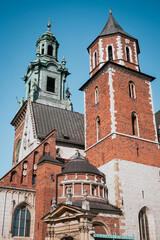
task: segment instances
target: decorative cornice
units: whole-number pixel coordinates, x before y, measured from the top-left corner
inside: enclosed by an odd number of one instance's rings
[[[36,130],[34,118],[32,107],[31,99],[29,97],[28,101],[29,109],[30,112],[32,125],[34,138],[38,138],[36,132]]]
[[[10,190],[14,191],[18,191],[27,192],[36,193],[36,190],[28,189],[20,188],[12,187],[0,186],[0,191],[4,190],[8,191],[12,191]]]
[[[15,130],[19,127],[23,120],[24,120],[27,108],[27,101],[25,101],[25,102],[21,108],[19,110],[13,119],[10,124],[15,127]]]
[[[121,65],[111,61],[107,61],[96,73],[81,86],[79,90],[84,91],[85,91],[86,88],[101,75],[111,67],[112,68],[117,69],[126,73],[133,74],[131,75],[137,76],[142,79],[150,81],[152,81],[156,78],[151,76],[138,71]]]

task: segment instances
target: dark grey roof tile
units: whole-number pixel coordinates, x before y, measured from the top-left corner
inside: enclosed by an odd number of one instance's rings
[[[72,112],[67,110],[41,104],[32,102],[32,106],[35,123],[36,129],[37,134],[38,138],[45,138],[52,130],[56,129],[56,140],[58,141],[71,143],[81,145],[85,146],[84,145],[84,115],[76,112]]]

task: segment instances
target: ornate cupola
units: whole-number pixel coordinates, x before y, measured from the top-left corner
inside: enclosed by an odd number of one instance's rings
[[[96,72],[108,61],[114,61],[114,62],[133,69],[139,71],[138,55],[140,52],[138,42],[138,40],[130,35],[124,31],[118,23],[117,23],[112,14],[112,12],[110,9],[110,15],[108,20],[102,31],[98,37],[92,42],[88,48],[88,50],[90,57],[90,75],[93,76],[95,72]]]
[[[25,81],[26,91],[26,100],[31,99],[31,101],[44,104],[69,110],[73,110],[72,104],[70,100],[70,93],[68,88],[69,87],[65,88],[66,77],[70,74],[67,69],[65,65],[66,65],[65,57],[64,56],[61,64],[58,60],[58,50],[59,44],[56,39],[54,35],[50,31],[51,26],[50,19],[46,27],[48,27],[47,31],[43,34],[41,38],[39,36],[36,45],[37,48],[36,59],[28,65],[27,71],[23,79]]]
[[[88,200],[93,201],[107,202],[107,189],[105,175],[101,172],[93,165],[91,164],[77,151],[75,155],[70,158],[69,162],[65,163],[63,167],[62,168],[62,173],[58,175],[58,203],[66,201],[68,186],[71,190],[73,200],[83,200],[84,196],[87,191],[88,199]]]

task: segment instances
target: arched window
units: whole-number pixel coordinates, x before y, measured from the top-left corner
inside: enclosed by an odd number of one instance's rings
[[[136,99],[135,85],[131,80],[129,83],[129,94],[130,98]]]
[[[138,136],[139,136],[139,132],[138,119],[137,114],[134,112],[133,111],[131,116],[132,124],[132,134]]]
[[[45,142],[47,143],[44,143],[43,153],[49,153],[50,151],[50,147],[49,143]]]
[[[16,209],[15,214],[14,212],[13,227],[13,236],[17,236],[28,237],[30,236],[30,229],[31,215],[29,210],[27,206],[25,205],[23,205]]]
[[[19,139],[16,146],[15,153],[15,162],[18,162],[19,157],[19,153],[21,144],[21,139]]]
[[[110,230],[109,230],[108,226],[107,226],[101,222],[97,221],[98,222],[93,222],[93,227],[96,235],[97,234],[105,234],[109,235],[110,234]]]
[[[111,61],[113,60],[113,55],[112,46],[109,46],[108,49],[108,60],[112,60]]]
[[[41,52],[42,56],[44,53],[44,44],[42,44],[42,48]]]
[[[149,235],[149,231],[148,220],[146,213],[146,208],[143,208],[139,213],[139,224],[140,236],[140,240],[148,240],[150,239]]]
[[[16,183],[16,179],[17,175],[16,177],[17,172],[16,171],[12,171],[11,174],[10,182]]]
[[[100,117],[98,116],[96,120],[96,124],[97,134],[97,141],[99,141],[100,137]]]
[[[126,59],[129,63],[130,61],[130,52],[129,47],[126,47]]]
[[[48,45],[48,50],[47,54],[51,56],[53,55],[53,47],[50,45]]]
[[[94,186],[92,186],[92,196],[96,196],[96,187]]]
[[[95,104],[99,103],[99,94],[98,87],[96,87],[95,90]]]
[[[94,51],[93,56],[93,67],[94,69],[97,65],[97,51]]]

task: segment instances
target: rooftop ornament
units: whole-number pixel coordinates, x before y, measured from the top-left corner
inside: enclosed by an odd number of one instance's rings
[[[46,31],[50,32],[51,22],[50,24],[50,19],[49,17],[48,24],[47,23],[48,30]]]

